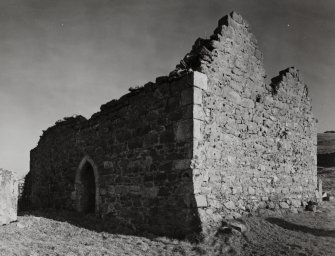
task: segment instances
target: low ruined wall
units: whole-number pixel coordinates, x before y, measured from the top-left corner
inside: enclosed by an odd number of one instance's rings
[[[0,169],[0,225],[8,224],[9,223],[17,220],[17,206],[18,192],[18,188],[17,183],[15,177],[12,172],[6,170]]]

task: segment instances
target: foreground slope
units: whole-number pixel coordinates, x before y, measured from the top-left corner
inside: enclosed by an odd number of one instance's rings
[[[245,219],[250,230],[243,237],[235,233],[231,236],[221,235],[214,236],[208,243],[196,244],[188,242],[170,239],[163,237],[157,237],[147,234],[147,238],[133,235],[121,235],[113,232],[93,231],[80,226],[94,227],[99,230],[100,224],[95,220],[88,217],[79,219],[75,214],[71,217],[77,221],[72,224],[64,222],[64,218],[71,219],[66,214],[74,214],[65,212],[51,212],[43,215],[50,218],[27,215],[19,218],[19,222],[0,228],[0,256],[9,256],[66,255],[70,256],[81,255],[115,255],[119,256],[127,255],[235,255],[239,252],[243,256],[280,255],[298,256],[309,255],[317,256],[322,255],[328,256],[334,255],[335,247],[335,214],[334,205],[328,204],[318,213],[304,212],[300,214],[291,214],[282,216],[262,217],[255,216]]]

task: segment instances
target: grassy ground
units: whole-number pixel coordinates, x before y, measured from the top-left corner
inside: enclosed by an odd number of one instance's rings
[[[296,255],[302,256],[305,255],[323,255],[328,256],[335,255],[335,208],[334,203],[325,202],[316,213],[310,212],[305,212],[298,214],[292,214],[279,217],[252,217],[247,220],[251,230],[248,235],[248,239],[244,240],[242,255],[289,255],[287,256]]]
[[[178,254],[179,246],[187,250],[192,246],[183,242],[163,238],[159,239],[150,239],[136,236],[113,234],[109,233],[92,231],[87,229],[78,227],[72,224],[42,217],[28,216],[19,217],[18,223],[13,223],[0,229],[0,255],[81,255],[163,255],[167,253],[171,255]]]
[[[63,212],[59,214],[50,212],[41,217],[30,215],[20,216],[18,222],[5,226],[0,227],[0,255],[28,255],[32,256],[43,255],[174,255],[264,255],[302,255],[335,255],[335,204],[326,202],[319,212],[304,212],[300,214],[291,214],[283,216],[271,216],[265,217],[253,216],[245,219],[250,231],[242,235],[238,232],[217,234],[210,237],[203,243],[198,244],[161,237],[148,236],[123,235],[111,232],[100,231],[99,223],[89,217],[84,218],[82,222],[85,227],[81,227],[79,222],[75,223],[70,219],[76,217],[71,213]],[[71,223],[63,221],[66,214]],[[88,223],[92,224],[91,228]]]
[[[274,256],[278,255],[299,256],[335,255],[335,202],[324,202],[317,212],[305,212],[298,214],[254,216],[244,219],[250,230],[243,234],[234,230],[230,232],[222,230],[209,236],[204,242],[198,244],[162,237],[158,237],[148,234],[134,234],[132,230],[123,230],[123,234],[113,227],[109,227],[92,216],[85,216],[70,212],[63,211],[59,212],[51,211],[35,212],[19,216],[18,222],[5,226],[0,227],[0,256],[9,256],[14,255],[23,256],[66,255],[70,256],[79,255],[85,256],[102,255],[206,255]],[[324,191],[335,196],[335,168],[319,168],[318,175],[322,178]]]
[[[327,256],[335,255],[335,202],[324,202],[317,212],[305,212],[297,214],[258,216],[253,216],[244,219],[250,230],[243,234],[234,230],[230,232],[223,231],[212,234],[203,242],[198,244],[162,237],[158,237],[148,234],[136,234],[131,230],[122,230],[122,234],[113,225],[109,226],[91,216],[78,215],[77,213],[62,211],[48,211],[28,213],[18,217],[18,222],[5,226],[0,227],[0,256],[9,256],[14,255],[23,256],[66,255],[70,256],[79,255],[85,256],[102,255],[190,255],[219,255],[266,256],[285,255],[292,256],[323,255]],[[335,168],[319,168],[318,175],[322,178],[324,191],[335,196]]]

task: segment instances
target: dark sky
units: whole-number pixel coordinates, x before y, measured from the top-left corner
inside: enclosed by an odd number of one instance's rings
[[[88,117],[99,110],[100,105],[126,93],[129,87],[143,84],[149,81],[154,81],[155,77],[168,74],[189,50],[196,38],[210,36],[217,24],[218,19],[234,10],[241,14],[251,25],[252,30],[257,37],[264,56],[265,68],[270,79],[280,71],[290,66],[298,67],[310,89],[315,114],[319,121],[319,131],[335,129],[334,100],[335,90],[335,0],[233,0],[206,0],[201,1],[189,0],[147,0],[4,0],[0,0],[0,167],[16,171],[21,174],[29,171],[29,150],[35,147],[43,130],[47,128],[63,117],[78,114]]]

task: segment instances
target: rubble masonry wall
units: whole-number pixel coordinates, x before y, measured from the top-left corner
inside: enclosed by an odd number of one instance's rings
[[[202,197],[203,207],[198,210],[202,223],[218,223],[223,217],[238,217],[244,213],[265,209],[297,211],[310,200],[315,200],[315,190],[317,186],[316,148],[316,120],[313,115],[308,90],[297,69],[291,68],[281,71],[278,77],[273,78],[270,85],[266,85],[261,53],[258,48],[257,42],[248,25],[238,14],[232,13],[219,21],[219,25],[210,39],[196,44],[181,64],[186,64],[208,76],[208,89],[202,91],[202,100],[196,107],[194,118],[200,130],[201,137],[195,140],[194,179],[194,186],[196,198]],[[194,55],[201,60],[196,63],[192,62]]]
[[[80,116],[69,118],[44,131],[36,148],[31,151],[31,162],[30,179],[32,183],[31,196],[35,207],[47,207],[75,209],[78,191],[75,184],[79,166],[88,159],[95,166],[97,191],[96,214],[111,222],[122,223],[136,229],[142,229],[161,234],[180,236],[218,225],[223,218],[238,217],[249,212],[267,209],[297,212],[307,201],[315,199],[316,179],[316,121],[311,111],[311,103],[307,89],[297,69],[291,68],[282,71],[270,84],[266,84],[261,52],[247,22],[234,12],[220,20],[211,38],[197,40],[191,51],[168,77],[157,78],[155,83],[149,83],[116,100],[102,106],[100,111],[87,120]]]
[[[100,111],[87,120],[81,116],[74,117],[58,122],[43,133],[37,147],[31,151],[31,162],[30,179],[32,183],[32,199],[34,207],[70,209],[76,209],[76,178],[78,171],[78,166],[87,159],[97,167],[97,192],[96,213],[108,222],[125,225],[131,228],[148,230],[152,232],[180,236],[186,233],[192,232],[200,226],[193,192],[192,173],[190,165],[193,154],[193,92],[197,77],[192,72],[177,78],[169,79],[165,77],[158,78],[155,83],[149,83],[143,87],[135,90],[116,101],[112,101],[102,106]]]

